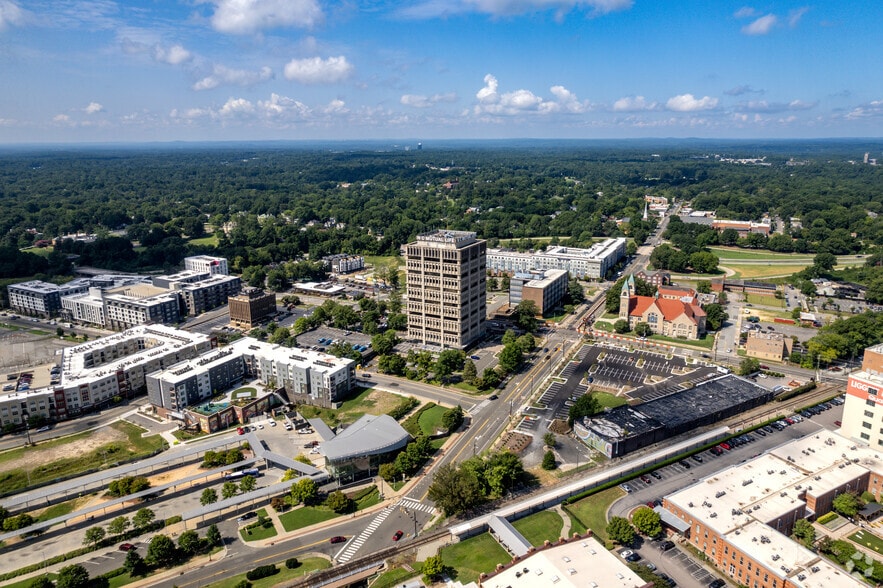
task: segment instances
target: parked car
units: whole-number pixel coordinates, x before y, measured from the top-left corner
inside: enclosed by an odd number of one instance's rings
[[[708,588],[721,588],[726,585],[725,581],[719,578],[712,581],[708,584]]]
[[[663,478],[663,476],[656,471],[655,470],[650,472],[650,475],[659,480]]]
[[[236,520],[239,522],[243,522],[248,520],[257,516],[255,512],[251,511],[243,514]]]
[[[659,550],[664,552],[669,550],[675,547],[675,543],[669,540],[664,540],[666,541],[662,541],[659,545]]]
[[[691,469],[691,467],[689,463],[684,460],[681,460],[677,463],[680,465],[684,468],[687,469]]]
[[[677,585],[676,581],[666,574],[665,573],[661,573],[656,575],[664,581],[667,582],[670,587],[675,588]]]
[[[702,463],[703,461],[702,457],[698,454],[695,454],[691,456],[692,459],[698,463]]]
[[[633,555],[634,555],[634,551],[630,549],[626,549],[622,551],[621,550],[620,554],[623,559],[627,559]]]
[[[135,545],[127,542],[128,543],[123,543],[119,545],[118,550],[123,551],[127,552],[131,550],[135,549]]]
[[[640,478],[640,480],[646,484],[652,484],[652,482],[651,478],[647,475],[641,475]]]
[[[627,484],[620,484],[620,488],[627,493],[631,493],[632,491],[631,487]]]

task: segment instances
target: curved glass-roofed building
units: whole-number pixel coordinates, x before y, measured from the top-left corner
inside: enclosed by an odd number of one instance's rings
[[[322,445],[320,452],[326,457],[326,468],[332,476],[344,483],[375,475],[380,465],[390,460],[395,454],[406,446],[411,439],[410,435],[401,427],[397,421],[388,415],[365,415]]]

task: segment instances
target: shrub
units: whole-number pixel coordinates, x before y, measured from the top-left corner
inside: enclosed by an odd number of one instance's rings
[[[287,569],[294,569],[300,566],[301,564],[298,559],[293,557],[294,558],[289,558],[285,560],[285,565]]]
[[[247,580],[242,580],[233,586],[235,587],[233,588],[250,588],[252,587],[252,583]]]
[[[421,403],[414,397],[409,397],[404,399],[396,406],[390,410],[387,414],[398,421],[414,408]]]
[[[269,577],[278,573],[279,571],[275,564],[271,564],[267,565],[263,565],[255,568],[246,573],[246,578],[251,581]]]
[[[165,520],[165,526],[169,526],[177,523],[182,521],[183,519],[181,515],[175,515]]]

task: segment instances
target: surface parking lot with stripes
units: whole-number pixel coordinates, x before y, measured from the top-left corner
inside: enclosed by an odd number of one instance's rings
[[[597,345],[584,345],[538,398],[538,403],[546,407],[545,419],[566,419],[570,408],[574,401],[587,392],[590,384],[610,389],[618,389],[625,385],[634,389],[627,392],[628,397],[646,402],[674,393],[719,375],[716,368],[700,364],[688,366],[684,359],[677,356],[669,358],[659,352],[640,350],[625,350],[615,346]],[[521,432],[532,432],[536,430],[540,421],[537,417],[525,417],[517,427]],[[664,379],[656,383],[644,383],[649,375]],[[688,373],[675,373],[687,369]],[[643,364],[637,364],[642,358]],[[598,358],[603,353],[603,359]]]

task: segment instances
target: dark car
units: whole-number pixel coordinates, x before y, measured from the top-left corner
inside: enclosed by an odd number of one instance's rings
[[[650,472],[650,475],[656,479],[659,480],[663,478],[661,474],[660,475],[656,470]]]
[[[494,400],[498,399],[498,395],[494,394],[493,394],[488,397],[489,400]]]
[[[691,456],[692,459],[698,463],[702,463],[703,461],[702,457],[698,454],[695,454]]]
[[[664,573],[657,574],[657,576],[664,581],[668,583],[668,585],[672,588],[676,587],[677,585],[676,581],[666,574]]]
[[[721,588],[726,585],[725,581],[719,578],[712,581],[708,584],[708,588]]]
[[[640,480],[646,484],[652,484],[652,481],[650,477],[646,475],[642,475],[641,477],[640,475]]]
[[[118,548],[120,551],[124,551],[127,552],[131,550],[135,549],[135,545],[131,543],[121,543]]]
[[[675,547],[675,543],[669,540],[664,540],[666,541],[662,541],[659,545],[659,550],[664,552],[669,550]]]
[[[242,515],[238,518],[238,522],[243,522],[248,520],[257,516],[255,512],[251,511],[246,513]]]
[[[342,536],[335,536],[330,538],[330,543],[333,544],[342,543],[347,541],[346,537]]]
[[[397,530],[393,536],[392,539],[394,541],[399,541],[402,537],[404,534],[402,530]]]
[[[677,463],[680,465],[685,469],[691,469],[691,467],[689,463],[684,460],[681,460]]]

